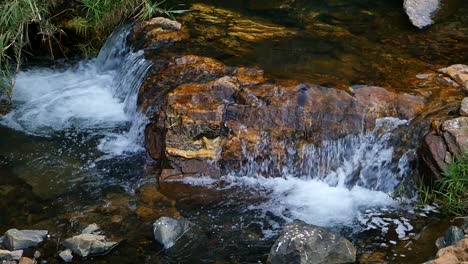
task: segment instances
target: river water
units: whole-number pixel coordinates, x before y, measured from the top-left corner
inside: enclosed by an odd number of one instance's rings
[[[302,160],[279,165],[275,160],[257,162],[256,153],[244,153],[249,159],[248,164],[218,180],[208,178],[189,178],[179,182],[166,182],[161,185],[161,192],[175,201],[181,214],[204,228],[207,234],[209,251],[182,253],[165,252],[153,241],[148,223],[131,214],[123,215],[125,224],[113,225],[107,231],[128,240],[101,261],[109,263],[201,262],[250,263],[264,261],[275,238],[284,223],[297,219],[330,228],[351,238],[357,243],[364,243],[360,253],[378,248],[392,255],[394,262],[407,263],[407,258],[393,255],[392,243],[413,235],[423,222],[417,217],[428,212],[414,208],[412,200],[396,200],[392,197],[399,183],[413,174],[411,162],[415,150],[409,147],[396,153],[395,148],[403,148],[393,139],[395,131],[408,128],[408,120],[385,118],[378,121],[375,130],[314,146],[304,146]],[[30,67],[18,75],[12,108],[0,120],[0,229],[42,227],[57,231],[71,232],[70,221],[87,214],[93,215],[84,222],[94,220],[105,227],[113,215],[94,214],[96,205],[124,201],[126,210],[134,212],[138,187],[146,183],[153,183],[154,179],[145,175],[146,156],[143,139],[143,130],[148,121],[137,109],[138,90],[151,65],[142,51],[133,51],[126,42],[129,27],[123,27],[115,32],[106,43],[97,58],[68,65],[59,64],[46,68]],[[447,24],[467,20],[452,10],[446,11],[454,16],[441,15],[442,27],[421,32],[411,28],[402,12],[400,0],[377,3],[373,1],[320,1],[312,3],[298,3],[291,1],[281,9],[275,1],[215,1],[214,5],[252,19],[266,20],[302,32],[311,18],[319,17],[321,22],[344,28],[353,35],[352,40],[299,34],[291,38],[262,41],[240,57],[229,51],[219,51],[216,42],[204,44],[194,41],[191,48],[203,54],[207,53],[232,65],[255,65],[264,68],[268,76],[285,77],[341,87],[352,84],[379,84],[396,90],[407,91],[403,76],[413,75],[427,68],[435,68],[449,62],[467,62],[466,54],[457,53],[464,44],[435,42],[422,53],[420,49],[425,38],[433,36]],[[50,263],[57,261],[53,251],[48,245],[44,251]],[[282,171],[282,178],[268,178],[271,169]],[[416,256],[413,260],[424,260],[432,252],[424,252],[426,256]],[[299,150],[284,146],[293,157]],[[408,35],[407,40],[395,40],[398,34]],[[258,152],[269,142],[259,142]],[[369,33],[368,28],[374,28],[378,34]]]

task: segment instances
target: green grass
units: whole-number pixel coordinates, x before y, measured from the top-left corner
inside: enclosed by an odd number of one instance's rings
[[[164,0],[69,0],[78,4],[80,8],[76,9],[56,10],[56,2],[52,0],[2,0],[0,4],[0,91],[6,94],[11,99],[15,82],[15,76],[20,71],[23,60],[30,50],[32,42],[39,40],[48,49],[52,59],[54,55],[54,47],[63,53],[61,42],[61,36],[65,35],[66,30],[72,29],[82,38],[80,43],[75,43],[75,48],[85,56],[91,56],[96,54],[108,36],[119,24],[124,22],[149,19],[156,15],[165,15],[173,18],[175,14],[180,14],[187,10],[177,10],[164,7]],[[57,18],[67,12],[67,23]]]
[[[443,212],[450,215],[468,215],[468,155],[464,155],[461,159],[452,161],[449,165],[446,171],[439,180],[435,181],[431,186],[421,184],[419,188],[419,195],[421,202],[426,204],[431,203],[439,204],[442,211]]]

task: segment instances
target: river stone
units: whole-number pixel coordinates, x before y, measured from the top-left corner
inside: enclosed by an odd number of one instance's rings
[[[42,243],[48,234],[48,230],[27,230],[9,229],[5,234],[5,240],[4,245],[10,250],[14,250],[25,249],[29,248],[34,247]]]
[[[153,225],[153,232],[155,240],[162,244],[166,250],[175,245],[178,240],[188,231],[192,228],[193,224],[185,219],[176,219],[168,217],[160,217]]]
[[[464,231],[460,228],[456,226],[450,226],[446,232],[445,233],[443,237],[439,237],[436,241],[436,245],[438,249],[441,249],[448,246],[455,245],[456,243],[464,238]]]
[[[460,64],[456,64],[448,67],[444,68],[438,70],[439,72],[448,76],[463,88],[465,92],[468,92],[468,66],[466,65]]]
[[[292,264],[335,263],[354,263],[356,260],[356,249],[352,243],[343,237],[339,235],[317,226],[307,224],[301,221],[296,221],[285,226],[282,233],[271,249],[268,259],[268,263],[275,264],[281,264],[288,263]]]
[[[107,253],[119,244],[116,242],[108,242],[105,236],[101,235],[89,234],[80,234],[80,235],[69,238],[64,241],[63,244],[64,247],[71,250],[74,253],[82,257],[92,256],[99,255],[103,255]]]
[[[1,250],[0,248],[0,261],[18,260],[21,258],[23,254],[23,250],[10,251],[6,250]]]
[[[62,260],[67,263],[71,262],[73,258],[72,251],[70,249],[66,249],[66,250],[60,252],[59,255]]]
[[[404,9],[413,25],[419,28],[422,28],[433,24],[432,18],[435,13],[439,8],[440,4],[440,0],[404,0]]]

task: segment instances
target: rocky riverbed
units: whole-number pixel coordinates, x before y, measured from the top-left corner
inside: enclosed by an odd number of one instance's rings
[[[17,96],[12,109],[5,109],[0,128],[0,232],[0,260],[6,263],[258,263],[314,263],[321,261],[336,263],[448,263],[466,260],[466,220],[442,216],[435,206],[420,206],[417,202],[415,180],[421,177],[429,182],[440,177],[450,160],[466,152],[468,70],[466,64],[466,19],[463,3],[454,3],[461,11],[443,8],[435,16],[435,24],[420,31],[411,25],[400,4],[359,4],[341,1],[307,4],[294,1],[247,2],[243,5],[204,2],[191,5],[191,12],[178,17],[178,22],[164,18],[157,18],[115,31],[97,59],[59,70],[32,69],[19,75]],[[28,96],[31,87],[36,88],[35,97]],[[51,104],[57,97],[62,104]]]

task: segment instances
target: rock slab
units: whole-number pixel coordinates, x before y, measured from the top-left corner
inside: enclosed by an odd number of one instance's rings
[[[10,250],[18,250],[25,249],[37,246],[44,241],[48,234],[48,230],[27,230],[9,229],[5,234],[5,239],[4,243],[6,247]]]
[[[286,263],[293,264],[338,263],[354,263],[356,260],[356,249],[352,243],[343,237],[318,226],[310,225],[300,221],[296,221],[285,226],[281,235],[271,249],[268,259],[268,263],[273,264],[282,264]]]

